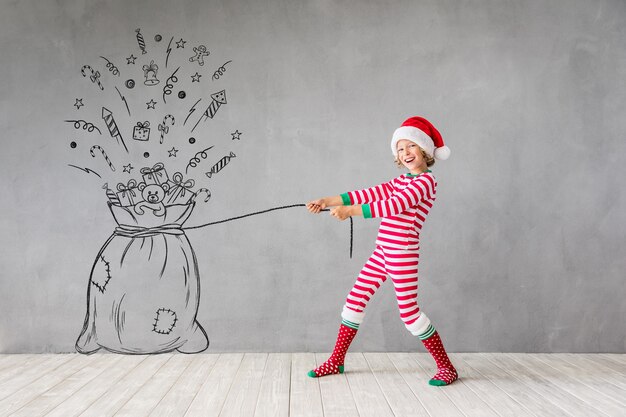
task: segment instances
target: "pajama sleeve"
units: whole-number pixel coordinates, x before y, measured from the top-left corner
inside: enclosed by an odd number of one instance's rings
[[[388,199],[392,195],[393,189],[393,180],[367,189],[347,192],[341,195],[343,201],[343,205],[350,205],[371,203],[371,202]]]
[[[390,217],[395,216],[418,204],[423,200],[432,199],[435,194],[435,188],[436,184],[433,176],[428,174],[424,174],[410,183],[401,191],[384,200],[376,201],[363,205],[363,214],[365,218],[371,218]]]

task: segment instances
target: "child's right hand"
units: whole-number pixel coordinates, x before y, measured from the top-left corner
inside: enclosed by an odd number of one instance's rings
[[[327,207],[327,203],[326,203],[324,198],[323,198],[311,201],[306,204],[306,208],[312,213],[317,214]]]

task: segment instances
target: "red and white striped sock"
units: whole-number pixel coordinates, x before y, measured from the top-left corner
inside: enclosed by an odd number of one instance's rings
[[[458,373],[450,361],[440,337],[438,333],[431,324],[425,332],[418,336],[422,341],[424,345],[436,362],[438,370],[429,382],[430,385],[439,386],[449,385],[457,379],[458,379]]]
[[[348,321],[344,319],[341,324],[339,330],[334,350],[328,360],[314,370],[308,371],[308,376],[315,378],[327,375],[342,373],[344,372],[344,360],[349,347],[357,332],[359,325]]]

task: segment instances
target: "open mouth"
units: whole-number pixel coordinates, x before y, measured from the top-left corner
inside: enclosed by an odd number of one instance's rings
[[[411,157],[407,158],[403,161],[406,163],[410,163],[414,161],[415,159],[414,157]]]

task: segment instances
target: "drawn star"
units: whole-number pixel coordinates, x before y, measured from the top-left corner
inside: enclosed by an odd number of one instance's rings
[[[77,110],[81,108],[80,107],[84,106],[82,97],[81,99],[76,98],[76,101],[74,105],[77,109]]]
[[[147,105],[147,109],[155,109],[155,105],[158,103],[156,102],[152,99],[150,101],[146,103]]]
[[[232,139],[233,140],[240,140],[240,137],[242,133],[237,130],[233,133],[231,133]]]
[[[198,72],[195,73],[195,74],[191,76],[192,80],[192,82],[199,82],[202,75],[198,74]]]
[[[175,154],[179,151],[173,147],[172,148],[172,149],[168,151],[169,153],[169,157],[174,157],[178,156]]]
[[[126,172],[130,174],[132,169],[134,169],[134,167],[129,163],[128,165],[124,165],[123,168],[123,172]]]
[[[127,65],[132,64],[134,65],[135,64],[135,60],[138,58],[136,57],[132,54],[131,55],[131,56],[125,59],[127,59]]]
[[[177,43],[176,41],[177,49],[180,48],[184,48],[184,46],[186,42],[187,41],[185,41],[181,38]]]

